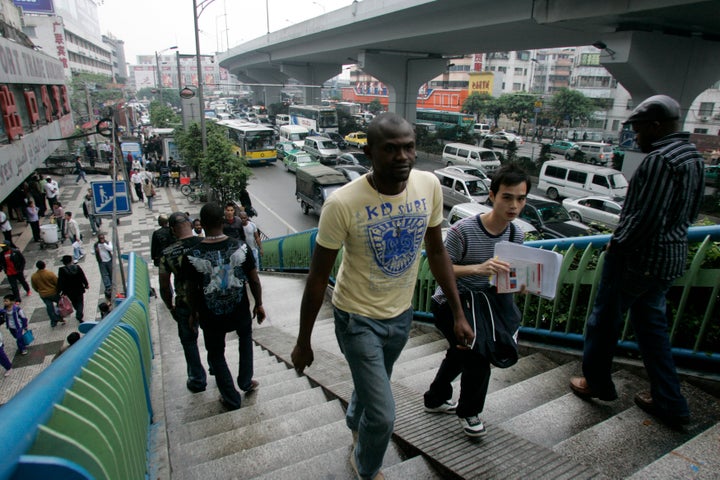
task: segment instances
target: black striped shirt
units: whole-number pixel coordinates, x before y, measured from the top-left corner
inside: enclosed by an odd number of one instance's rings
[[[613,247],[628,255],[632,262],[628,267],[655,277],[669,280],[682,276],[685,268],[688,246],[687,236],[688,228],[698,215],[704,192],[704,161],[694,145],[689,142],[689,132],[679,132],[664,137],[652,145],[654,150],[645,157],[630,181],[619,224],[613,235]]]
[[[513,241],[518,244],[523,242],[524,234],[519,228],[508,225],[500,235],[494,235],[488,232],[483,225],[479,214],[461,220],[448,229],[445,241],[445,246],[453,265],[470,265],[483,263],[493,257],[495,244],[501,241]],[[456,278],[459,293],[472,291],[476,292],[489,287],[489,277],[482,275],[469,275]],[[442,289],[438,286],[432,298],[440,303],[444,303],[445,299]]]

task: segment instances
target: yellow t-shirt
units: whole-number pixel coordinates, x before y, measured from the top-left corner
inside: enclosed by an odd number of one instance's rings
[[[440,225],[443,213],[442,192],[438,179],[432,173],[412,170],[406,190],[395,196],[382,195],[382,201],[365,176],[346,185],[332,194],[325,203],[320,217],[317,244],[329,249],[339,249],[344,246],[343,256],[332,300],[334,305],[339,309],[376,319],[394,318],[410,307],[420,259],[420,248],[427,228]]]

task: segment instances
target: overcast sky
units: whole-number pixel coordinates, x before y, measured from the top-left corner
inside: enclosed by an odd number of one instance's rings
[[[106,0],[98,8],[102,32],[111,34],[125,42],[126,61],[135,65],[137,55],[152,54],[172,46],[178,46],[181,54],[195,54],[195,45],[193,23],[193,0]],[[353,0],[214,0],[203,12],[199,19],[201,53],[208,54],[227,50],[228,43],[232,47],[266,34],[268,17],[271,32],[285,28],[290,25],[350,5]],[[269,15],[266,15],[266,2],[269,7]]]

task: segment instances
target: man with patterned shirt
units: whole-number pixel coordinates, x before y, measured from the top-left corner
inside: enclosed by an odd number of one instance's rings
[[[265,318],[261,286],[253,256],[245,243],[223,233],[223,208],[215,203],[208,203],[201,208],[200,217],[207,236],[194,245],[186,255],[183,268],[187,272],[188,298],[194,314],[198,316],[208,354],[208,362],[221,394],[220,402],[230,411],[241,407],[241,397],[235,387],[225,356],[225,337],[227,332],[235,331],[238,335],[239,369],[237,379],[238,388],[247,393],[258,389],[258,382],[252,378],[253,370],[252,319],[256,317],[259,325]],[[251,314],[247,285],[254,296],[254,305]]]
[[[203,239],[194,236],[189,218],[183,212],[174,212],[168,219],[169,226],[178,241],[163,250],[159,265],[159,281],[161,298],[169,310],[178,327],[178,335],[183,349],[187,367],[187,377],[186,385],[189,390],[194,393],[205,391],[207,383],[206,372],[202,364],[197,342],[198,338],[198,321],[196,317],[191,317],[191,310],[187,297],[187,279],[183,273],[183,262],[187,253]],[[175,299],[173,304],[173,287],[170,282],[173,275]]]
[[[316,243],[300,310],[300,331],[292,356],[293,365],[300,372],[312,364],[314,357],[310,339],[315,320],[324,298],[329,276],[340,247],[344,249],[333,297],[336,336],[352,373],[354,389],[346,415],[346,422],[355,440],[350,462],[357,476],[363,478],[382,479],[381,465],[394,427],[395,406],[390,385],[392,368],[408,339],[413,313],[411,303],[420,261],[423,239],[432,273],[445,292],[451,309],[455,315],[457,337],[465,343],[472,341],[473,333],[462,312],[450,260],[442,242],[441,227],[443,209],[441,188],[438,179],[430,173],[413,170],[415,159],[415,137],[411,124],[393,112],[375,117],[368,129],[365,153],[373,163],[372,172],[332,193],[323,206]]]
[[[639,104],[625,123],[632,125],[636,135],[636,142],[646,156],[631,179],[619,224],[613,235],[606,253],[601,280],[594,306],[588,321],[583,360],[583,377],[573,377],[570,382],[571,391],[584,398],[617,399],[617,393],[611,377],[612,360],[626,312],[630,309],[630,317],[650,383],[651,391],[639,392],[635,397],[635,403],[642,409],[674,427],[689,423],[688,405],[680,390],[680,384],[672,357],[667,328],[665,297],[674,280],[684,273],[688,250],[687,229],[698,215],[703,193],[704,162],[694,145],[689,142],[689,133],[680,131],[680,105],[673,99],[664,95],[655,95]]]

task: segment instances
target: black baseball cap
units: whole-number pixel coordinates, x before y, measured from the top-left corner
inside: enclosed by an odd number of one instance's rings
[[[638,105],[633,111],[624,124],[630,124],[640,122],[646,122],[672,120],[676,120],[680,118],[680,106],[676,100],[666,95],[656,95],[648,98]]]

